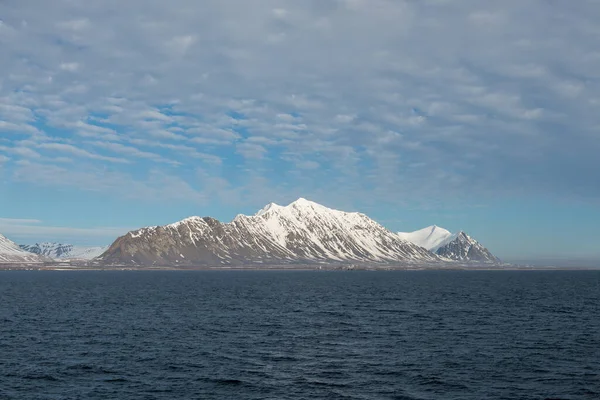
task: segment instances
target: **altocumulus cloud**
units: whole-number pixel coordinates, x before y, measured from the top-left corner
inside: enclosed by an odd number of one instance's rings
[[[258,203],[270,201],[293,186],[301,194],[330,199],[351,194],[367,201],[401,198],[413,204],[442,197],[446,201],[461,201],[466,195],[482,198],[528,194],[561,197],[564,192],[579,199],[599,199],[600,185],[589,185],[589,177],[600,169],[600,52],[599,5],[597,1],[560,2],[508,0],[500,2],[462,1],[341,0],[293,1],[140,0],[91,2],[82,0],[8,0],[0,3],[0,136],[0,162],[4,179],[34,185],[65,185],[117,195],[136,193],[158,199],[188,198],[201,202],[225,198],[234,202],[249,198]]]

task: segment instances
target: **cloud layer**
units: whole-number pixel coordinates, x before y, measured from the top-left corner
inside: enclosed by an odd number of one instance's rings
[[[356,0],[167,1],[145,0],[88,2],[83,0],[27,1],[8,0],[0,3],[0,168],[5,180],[43,188],[64,186],[116,196],[238,204],[288,200],[298,195],[344,203],[350,196],[358,202],[434,205],[444,202],[481,202],[485,199],[529,195],[599,200],[600,185],[590,183],[600,171],[600,27],[600,7],[596,1],[561,2],[508,0],[500,2],[430,0],[426,1]]]

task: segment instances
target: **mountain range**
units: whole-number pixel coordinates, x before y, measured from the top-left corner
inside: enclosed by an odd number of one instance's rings
[[[397,235],[360,213],[350,213],[331,209],[304,199],[300,199],[285,207],[272,203],[252,216],[238,215],[231,223],[223,223],[211,217],[191,217],[171,225],[143,228],[118,238],[100,258],[103,262],[111,264],[205,265],[246,264],[310,263],[321,262],[366,262],[436,261],[440,258],[419,246],[401,239]]]
[[[442,229],[435,236],[445,231],[449,233],[435,242],[435,252],[428,244],[415,239],[418,235],[393,233],[364,214],[343,212],[300,198],[286,207],[271,203],[252,216],[238,215],[231,223],[223,223],[211,217],[191,217],[170,225],[149,227],[130,232],[116,240],[98,260],[104,263],[122,265],[248,265],[300,263],[393,263],[412,262],[431,263],[447,261],[469,261],[471,256],[478,262],[498,262],[496,257],[478,257],[479,253],[472,250],[481,246],[475,241],[463,241],[463,235],[453,235]],[[441,251],[437,246],[442,244],[453,251]]]
[[[93,247],[75,246],[70,244],[66,244],[51,242],[46,242],[42,243],[37,243],[33,245],[20,245],[19,247],[23,250],[50,258],[56,260],[67,260],[71,259],[80,260],[90,260],[97,257],[103,253],[108,249],[108,246],[99,246]]]
[[[45,243],[18,246],[2,236],[6,244],[0,248],[0,262],[16,262],[20,259],[39,260],[92,260],[96,265],[113,266],[176,266],[185,267],[247,265],[251,266],[293,264],[375,264],[431,264],[457,261],[462,262],[494,263],[499,262],[486,248],[462,231],[456,234],[435,226],[409,233],[393,232],[361,213],[335,210],[305,199],[301,198],[286,206],[271,203],[252,216],[238,215],[230,223],[223,223],[211,217],[190,217],[170,225],[145,227],[130,232],[118,238],[107,248],[98,247],[86,248],[56,243]]]

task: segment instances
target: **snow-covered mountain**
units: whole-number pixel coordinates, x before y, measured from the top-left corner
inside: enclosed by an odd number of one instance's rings
[[[454,235],[444,245],[439,247],[435,252],[439,256],[450,259],[460,261],[492,262],[496,263],[501,261],[486,248],[477,241],[462,231],[461,231]]]
[[[20,245],[20,248],[26,251],[36,254],[45,256],[53,259],[68,260],[66,259],[86,260],[90,260],[100,255],[108,249],[108,246],[100,247],[94,247],[74,246],[69,244],[65,244],[49,242],[37,243],[33,245]]]
[[[397,232],[400,237],[424,248],[446,259],[458,261],[495,262],[501,261],[496,257],[486,248],[474,239],[462,231],[454,234],[447,230],[434,225],[423,229],[412,232]]]
[[[271,203],[253,216],[238,215],[231,223],[222,223],[211,217],[191,217],[170,225],[149,227],[130,232],[116,240],[98,260],[108,264],[163,265],[273,264],[290,263],[339,262],[380,262],[387,263],[413,261],[439,261],[439,257],[423,248],[403,239],[361,213],[350,213],[331,209],[301,198],[285,207]]]
[[[0,234],[0,263],[5,264],[37,263],[48,261],[45,257],[22,250],[18,245],[10,240],[4,236]]]
[[[398,234],[401,238],[425,248],[430,251],[436,252],[439,247],[447,243],[449,239],[454,235],[451,232],[443,228],[434,225],[412,232],[398,232]]]

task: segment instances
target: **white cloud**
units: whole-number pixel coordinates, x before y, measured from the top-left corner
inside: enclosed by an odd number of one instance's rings
[[[29,134],[35,134],[40,133],[38,129],[30,125],[21,123],[14,123],[0,120],[0,132],[14,133]]]
[[[301,169],[306,169],[308,170],[313,169],[317,169],[321,166],[320,165],[318,162],[310,160],[306,160],[304,161],[300,161],[296,163],[296,166]]]
[[[134,199],[140,199],[146,201],[157,201],[180,200],[193,201],[200,204],[206,201],[206,197],[191,185],[179,177],[167,174],[157,170],[149,170],[144,179],[135,178],[128,174],[109,170],[105,168],[93,168],[89,167],[76,169],[56,165],[25,161],[20,161],[17,166],[14,176],[15,181],[49,187],[69,187],[88,192],[112,194],[121,198]]]
[[[163,114],[157,110],[149,109],[151,110],[145,110],[141,112],[140,111],[139,118],[143,119],[158,120],[165,122],[170,122],[174,119],[168,116]]]
[[[7,218],[1,218],[0,216],[0,224],[7,225],[27,225],[38,224],[42,222],[41,220],[35,219],[29,219]]]
[[[9,99],[4,99],[4,101],[0,100],[0,115],[2,119],[16,123],[25,123],[33,121],[35,118],[32,112],[29,108],[16,104],[11,104]]]
[[[236,151],[243,156],[248,159],[260,159],[264,158],[267,153],[267,149],[261,145],[247,142],[243,142],[236,145]]]
[[[75,62],[71,62],[73,63],[61,63],[59,67],[60,69],[64,71],[75,72],[79,69],[79,64]]]
[[[79,18],[81,19],[76,19],[60,22],[57,25],[58,27],[74,31],[80,31],[85,29],[89,27],[90,26],[90,22],[88,19],[84,18]]]
[[[182,36],[178,36],[174,37],[167,42],[166,45],[169,51],[170,51],[177,55],[181,56],[185,54],[188,50],[196,41],[196,37],[192,35],[186,35]]]
[[[69,144],[59,143],[43,143],[38,145],[38,148],[48,151],[63,152],[79,157],[87,158],[118,163],[128,163],[129,161],[125,159],[113,157],[105,156],[89,152],[85,150]]]
[[[154,161],[167,163],[174,164],[180,164],[174,161],[166,159],[156,154],[148,152],[142,151],[134,147],[126,146],[118,143],[110,142],[103,142],[98,141],[89,143],[93,146],[109,150],[113,152],[133,157],[149,159]]]
[[[15,155],[21,156],[22,157],[26,159],[32,159],[41,158],[40,154],[33,150],[29,148],[25,147],[15,147],[8,150]]]

